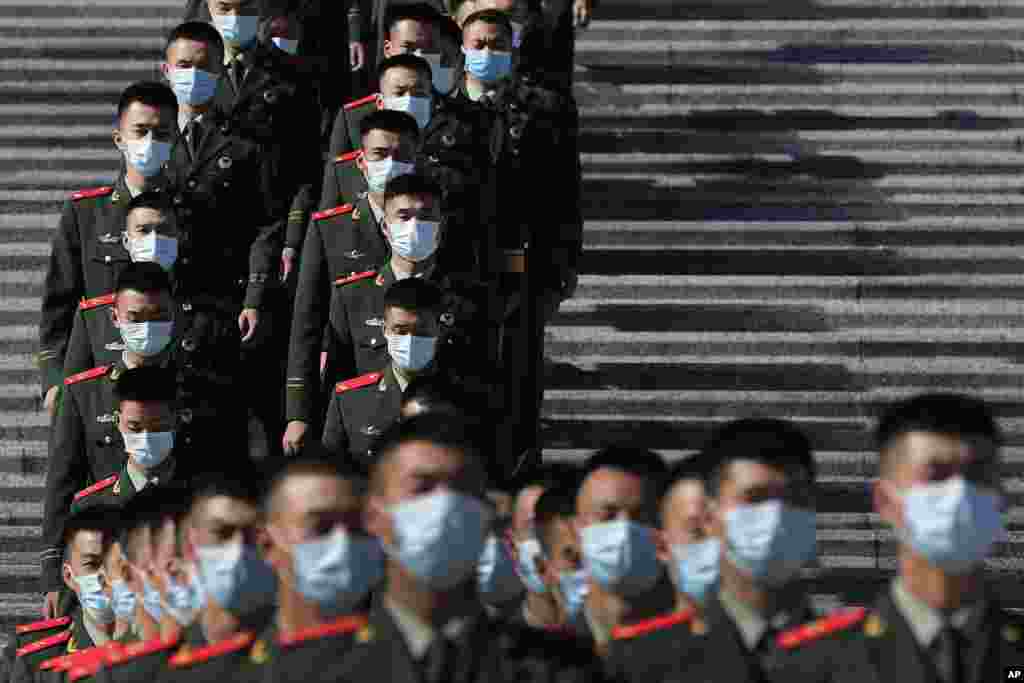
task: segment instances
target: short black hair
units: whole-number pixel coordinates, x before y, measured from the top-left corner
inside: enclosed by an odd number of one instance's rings
[[[225,497],[243,501],[259,506],[262,500],[264,479],[258,472],[248,471],[245,477],[216,471],[202,474],[190,481],[191,496],[190,503],[191,510],[195,510],[199,504],[215,497]]]
[[[575,502],[578,491],[578,481],[567,481],[545,489],[535,504],[534,519],[534,527],[538,540],[546,557],[550,557],[552,548],[550,537],[554,522],[573,518],[575,514]]]
[[[388,8],[385,20],[385,33],[390,33],[399,22],[409,20],[436,26],[440,23],[441,16],[433,6],[423,2],[413,2],[415,3],[393,5]]]
[[[172,89],[166,84],[155,81],[140,81],[129,86],[121,93],[117,107],[117,120],[119,124],[124,113],[133,103],[137,102],[160,109],[168,109],[173,110],[175,119],[178,111],[178,101]]]
[[[700,455],[709,493],[717,498],[723,472],[728,464],[736,460],[750,460],[782,468],[797,468],[807,473],[812,484],[816,476],[816,468],[810,440],[793,422],[781,419],[757,417],[753,418],[743,418],[729,422],[715,431]]]
[[[415,312],[439,312],[442,301],[442,292],[436,284],[419,278],[408,278],[396,282],[389,286],[384,296],[383,307],[384,312],[391,308],[399,308],[406,311]]]
[[[417,55],[410,53],[400,53],[389,57],[383,60],[380,64],[377,71],[378,84],[380,82],[387,71],[394,68],[405,68],[417,72],[420,76],[425,78],[430,83],[432,79],[432,71],[429,63],[423,58]]]
[[[415,172],[397,176],[388,181],[385,188],[383,199],[384,207],[395,197],[405,195],[429,195],[439,199],[443,196],[442,189],[436,182],[425,174],[413,171]]]
[[[330,457],[325,448],[318,444],[303,448],[301,453],[282,461],[274,468],[266,473],[266,483],[263,487],[263,510],[266,515],[272,514],[277,495],[286,481],[296,476],[313,476],[334,477],[351,482],[360,495],[366,488],[366,473],[355,463]]]
[[[157,366],[142,366],[123,370],[114,383],[114,392],[117,402],[130,401],[157,401],[174,402],[176,398],[177,387],[175,374],[173,370]]]
[[[486,476],[486,466],[480,448],[480,436],[478,426],[472,420],[464,420],[445,415],[423,414],[409,419],[395,422],[378,437],[372,449],[379,455],[372,467],[372,475],[376,477],[381,467],[395,451],[404,445],[414,442],[427,442],[439,447],[460,451],[468,460],[479,464],[481,473]]]
[[[413,138],[414,142],[418,143],[420,136],[419,128],[415,118],[410,113],[394,110],[382,109],[368,114],[360,122],[360,138],[361,142],[372,130],[382,130]]]
[[[627,472],[650,481],[656,485],[663,485],[668,473],[668,467],[663,457],[654,451],[638,447],[619,445],[615,445],[600,450],[590,456],[583,465],[584,478],[600,469],[608,468]]]
[[[481,22],[498,26],[503,29],[510,38],[514,32],[510,19],[504,12],[493,9],[485,9],[470,14],[463,23],[463,32],[474,23]]]
[[[117,278],[115,285],[115,293],[130,290],[146,294],[171,291],[171,284],[169,276],[160,265],[154,262],[134,262],[125,266]]]
[[[107,503],[95,503],[90,505],[85,505],[77,508],[68,516],[63,525],[62,536],[65,547],[69,547],[75,534],[81,531],[101,531],[107,539],[111,539],[120,531],[121,507],[115,504]],[[104,542],[105,547],[110,540]]]
[[[218,65],[223,62],[224,52],[224,43],[220,34],[212,24],[200,21],[188,21],[177,26],[168,33],[165,43],[164,54],[177,40],[189,40],[204,43],[211,49],[213,62]]]
[[[126,209],[126,214],[136,209],[145,208],[168,212],[172,211],[172,205],[166,193],[158,191],[148,190],[137,195],[130,200]]]
[[[883,458],[882,469],[886,466],[884,460],[890,444],[901,435],[912,432],[923,432],[967,438],[984,438],[990,440],[997,448],[1003,444],[1003,436],[990,408],[983,400],[963,394],[937,392],[918,395],[896,402],[887,409],[878,423],[875,433],[875,444]]]
[[[463,417],[471,415],[473,411],[470,405],[470,399],[468,393],[458,384],[452,381],[447,376],[423,375],[415,378],[409,383],[402,395],[401,403],[403,407],[410,403],[419,403],[424,409],[424,413],[430,413]]]

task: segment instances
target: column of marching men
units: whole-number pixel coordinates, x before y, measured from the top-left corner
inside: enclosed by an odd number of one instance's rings
[[[166,35],[160,81],[134,83],[110,106],[122,164],[112,186],[76,191],[64,207],[45,283],[39,357],[44,401],[52,416],[41,556],[42,621],[19,626],[1,666],[11,681],[259,680],[264,681],[842,681],[981,682],[1024,662],[1024,625],[1006,612],[983,576],[984,560],[1005,537],[999,430],[987,406],[960,394],[918,396],[892,405],[878,424],[874,509],[895,535],[897,576],[872,605],[818,615],[801,574],[815,559],[818,490],[812,446],[796,426],[781,420],[745,419],[724,424],[701,452],[670,467],[655,453],[610,444],[579,467],[540,465],[538,438],[544,325],[576,287],[582,230],[577,112],[571,93],[573,27],[589,22],[590,2],[503,0],[359,3],[274,0],[190,0],[184,22]]]

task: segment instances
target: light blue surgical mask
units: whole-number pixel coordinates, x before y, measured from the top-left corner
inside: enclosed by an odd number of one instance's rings
[[[588,584],[588,576],[586,570],[580,570],[563,572],[559,573],[559,591],[562,597],[563,608],[566,613],[567,623],[579,627],[584,621],[584,607],[585,599],[589,591]]]
[[[169,613],[179,625],[185,627],[191,624],[206,604],[206,594],[198,578],[198,572],[192,571],[188,582],[180,583],[171,578],[168,579],[166,607]]]
[[[132,322],[124,321],[119,324],[119,328],[126,350],[144,357],[151,357],[162,352],[170,342],[173,334],[173,321],[154,321]]]
[[[292,552],[296,590],[308,600],[317,603],[323,617],[333,617],[351,613],[373,588],[379,584],[383,576],[383,554],[378,541],[373,538],[352,534],[339,526],[331,534],[294,545]]]
[[[489,48],[477,49],[463,47],[462,51],[465,57],[465,71],[484,83],[494,83],[510,73],[512,64],[512,52],[493,51]]]
[[[524,587],[516,571],[515,564],[504,541],[492,533],[487,538],[477,567],[478,593],[482,602],[491,605],[501,605],[512,601],[522,595]]]
[[[116,618],[122,621],[134,622],[136,604],[136,597],[135,593],[131,591],[127,582],[121,578],[113,581],[111,585],[112,597],[112,606]]]
[[[589,525],[583,529],[581,535],[584,566],[596,582],[604,588],[618,595],[633,596],[651,589],[660,577],[662,569],[657,556],[657,547],[655,541],[655,531],[650,527],[625,520],[616,520]]]
[[[220,606],[235,615],[249,614],[270,604],[275,594],[276,579],[272,570],[252,546],[238,542],[217,545],[196,546],[198,573],[203,592]]]
[[[448,490],[440,490],[396,504],[390,508],[395,534],[394,546],[384,547],[385,552],[396,560],[408,571],[435,590],[448,590],[472,577],[483,549],[490,524],[490,515],[481,501],[476,498]]]
[[[158,466],[164,462],[173,449],[174,445],[174,431],[154,432],[145,432],[122,432],[126,451],[130,453],[139,467],[149,470]]]
[[[218,81],[218,75],[194,67],[184,68],[171,67],[168,71],[168,81],[180,105],[199,106],[204,105],[212,99],[216,92]]]
[[[254,15],[220,15],[214,16],[212,22],[227,45],[237,48],[245,49],[256,41],[259,21],[259,17]]]
[[[170,158],[172,146],[170,142],[155,139],[150,130],[142,140],[122,142],[119,147],[125,158],[127,164],[133,168],[141,175],[146,178],[154,177],[160,173],[164,165]]]
[[[536,560],[544,556],[540,542],[535,538],[527,538],[517,544],[518,556],[517,560],[520,576],[524,584],[529,591],[536,594],[543,594],[547,592],[547,587],[537,569]]]
[[[160,594],[146,579],[143,579],[143,609],[150,618],[158,622],[162,619],[163,609]]]
[[[952,477],[945,481],[911,486],[904,494],[904,508],[905,526],[902,532],[903,540],[933,565],[946,572],[955,575],[969,573],[982,563],[996,542],[1006,539],[1006,530],[1001,511],[1003,500],[999,494],[984,490],[960,477]]]
[[[814,512],[808,509],[792,507],[778,500],[773,500],[751,505],[740,505],[725,514],[725,554],[735,566],[749,575],[759,584],[771,586],[786,583],[797,575],[802,566],[814,557],[816,546],[816,524]]]
[[[670,547],[675,564],[674,577],[677,589],[699,602],[703,603],[707,594],[712,590],[718,581],[720,550],[721,546],[718,539],[707,539],[703,541],[686,544],[676,544]]]
[[[110,599],[104,591],[103,582],[98,573],[94,573],[75,577],[75,583],[78,587],[77,596],[85,612],[96,624],[105,625],[112,623],[115,619],[115,615]]]

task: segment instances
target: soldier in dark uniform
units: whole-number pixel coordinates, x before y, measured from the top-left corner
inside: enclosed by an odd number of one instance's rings
[[[61,584],[59,577],[60,548],[58,544],[62,520],[70,506],[75,493],[120,471],[124,461],[124,442],[119,430],[115,382],[128,367],[166,364],[167,354],[162,352],[170,342],[173,324],[171,320],[172,304],[167,276],[161,268],[150,263],[133,265],[123,271],[118,281],[112,311],[126,347],[121,357],[114,363],[71,376],[64,381],[65,389],[49,446],[49,452],[43,527],[44,549],[41,554],[43,591],[54,597]]]
[[[802,566],[814,557],[816,548],[815,465],[809,441],[794,424],[781,420],[758,418],[737,420],[718,429],[702,452],[711,502],[709,528],[721,545],[718,588],[704,602],[700,619],[670,620],[668,624],[656,624],[639,637],[662,639],[664,656],[651,665],[656,672],[668,672],[666,680],[760,681],[791,680],[784,672],[790,654],[784,646],[787,635],[817,621],[799,576]],[[637,661],[624,662],[627,669],[640,665]]]
[[[384,296],[381,331],[386,340],[387,357],[385,363],[375,371],[337,384],[326,414],[323,442],[329,453],[364,468],[369,466],[373,457],[372,446],[376,438],[399,417],[402,391],[417,377],[444,371],[435,360],[440,332],[441,293],[437,286],[421,279],[407,278],[392,285]]]
[[[417,681],[598,681],[596,662],[592,652],[563,641],[556,642],[543,633],[491,619],[484,613],[477,594],[476,568],[489,528],[490,513],[483,499],[486,486],[484,464],[470,431],[452,417],[424,415],[396,424],[380,441],[379,459],[374,464],[366,510],[367,528],[389,551],[385,560],[385,585],[371,611],[365,635],[338,667],[326,666],[314,680],[345,682],[365,681],[376,677],[398,683]]]
[[[325,326],[328,322],[332,284],[338,279],[381,266],[388,258],[387,244],[382,230],[384,193],[388,178],[412,167],[400,166],[402,159],[412,159],[419,133],[416,123],[409,115],[399,112],[377,112],[363,121],[363,159],[359,162],[365,176],[373,179],[369,192],[354,203],[315,213],[304,248],[293,316],[286,388],[286,418],[289,424],[283,440],[286,453],[302,446],[307,428],[312,426],[316,435],[325,405],[322,401],[317,359],[323,347]]]
[[[170,145],[174,137],[177,103],[171,91],[161,84],[142,81],[127,88],[119,99],[113,141],[125,158],[121,173],[113,186],[84,190],[74,193],[64,208],[57,232],[54,236],[44,289],[40,327],[40,348],[38,358],[46,404],[52,415],[55,411],[57,393],[63,379],[63,365],[76,309],[80,301],[110,293],[121,268],[131,261],[120,236],[124,228],[124,212],[131,198],[147,189],[162,186],[162,166],[169,156]]]
[[[984,578],[984,561],[998,542],[1007,539],[1003,512],[1006,508],[1000,469],[1002,436],[988,406],[974,398],[949,393],[916,396],[889,407],[876,430],[880,472],[873,491],[874,510],[895,530],[897,576],[884,590],[870,609],[851,610],[835,615],[819,629],[793,633],[786,644],[797,654],[787,681],[880,681],[966,683],[1006,679],[1009,666],[1019,669],[1024,658],[1024,621],[1007,611]]]
[[[438,13],[436,8],[427,3],[413,2],[405,4],[397,4],[390,8],[382,30],[378,63],[397,54],[412,53],[422,57],[428,61],[431,68],[433,89],[438,96],[445,97],[451,93],[455,83],[455,77],[461,56],[457,31],[447,30],[454,27],[450,18]]]
[[[62,526],[58,539],[64,550],[59,561],[61,581],[66,588],[76,595],[79,606],[71,616],[66,628],[23,647],[18,651],[11,677],[11,683],[27,683],[37,680],[39,666],[45,661],[61,655],[71,654],[108,642],[112,634],[115,620],[103,569],[103,561],[113,536],[118,510],[108,506],[97,506],[81,510],[61,520]]]

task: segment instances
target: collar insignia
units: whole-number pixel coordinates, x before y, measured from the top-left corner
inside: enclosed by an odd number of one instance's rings
[[[97,237],[98,242],[102,244],[117,244],[121,242],[122,238],[120,234],[116,234],[109,232],[104,234]]]
[[[382,326],[384,321],[380,318],[373,318],[365,320],[365,325],[378,327]]]

